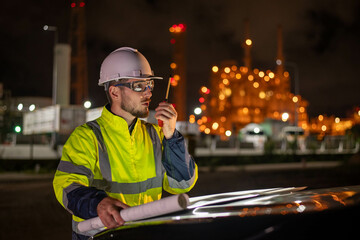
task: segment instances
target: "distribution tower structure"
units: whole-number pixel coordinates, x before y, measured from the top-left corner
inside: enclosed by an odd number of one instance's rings
[[[69,43],[72,49],[71,52],[71,102],[77,104],[77,105],[81,104],[88,99],[88,82],[87,59],[86,40],[85,35],[86,31],[85,10],[85,0],[71,0],[71,19],[70,24]]]
[[[181,24],[171,26],[169,30],[171,35],[172,55],[172,62],[170,65],[172,73],[171,83],[172,89],[171,99],[174,104],[178,114],[178,121],[187,121],[187,115],[186,106],[187,102],[186,89],[187,84],[186,81],[186,72],[187,74],[186,65],[186,24]]]

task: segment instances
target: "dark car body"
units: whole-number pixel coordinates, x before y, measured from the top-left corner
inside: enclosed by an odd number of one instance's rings
[[[190,198],[190,204],[186,210],[167,215],[129,223],[117,229],[105,231],[94,236],[95,240],[114,239],[216,239],[349,239],[359,238],[360,220],[360,186],[343,187],[309,190],[303,187],[276,188],[223,193]]]

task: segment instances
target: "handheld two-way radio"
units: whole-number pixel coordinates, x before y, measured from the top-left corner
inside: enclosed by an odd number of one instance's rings
[[[168,102],[168,99],[170,87],[172,77],[170,75],[168,82],[166,94],[164,102]],[[158,125],[161,127],[163,127],[163,122],[162,120],[158,120]]]

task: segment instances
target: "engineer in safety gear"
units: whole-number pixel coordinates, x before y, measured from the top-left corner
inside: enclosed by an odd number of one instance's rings
[[[161,199],[163,189],[172,194],[177,194],[187,192],[192,189],[196,182],[198,175],[197,166],[189,153],[183,136],[176,129],[177,112],[173,106],[166,102],[160,103],[156,109],[155,118],[163,121],[163,127],[148,123],[140,119],[148,116],[154,82],[161,77],[155,77],[145,57],[134,48],[124,47],[113,51],[102,63],[100,75],[99,85],[104,86],[109,102],[103,109],[101,116],[95,120],[82,125],[76,128],[68,139],[63,148],[62,156],[53,181],[54,190],[57,199],[73,216],[72,227],[73,231],[72,239],[87,239],[98,232],[92,231],[81,234],[77,229],[78,223],[87,219],[99,216],[101,220],[107,228],[113,228],[121,226],[124,222],[119,213],[121,209]]]

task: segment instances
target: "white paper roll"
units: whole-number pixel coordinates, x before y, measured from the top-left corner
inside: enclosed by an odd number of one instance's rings
[[[121,210],[120,213],[121,216],[125,222],[132,221],[158,216],[186,209],[189,204],[189,198],[187,194],[178,194],[180,195],[175,195],[161,199],[160,200],[141,205],[136,206]],[[99,217],[89,219],[79,223],[78,226],[78,230],[81,232],[86,232],[91,230],[102,229],[104,228],[104,224],[101,221]]]

